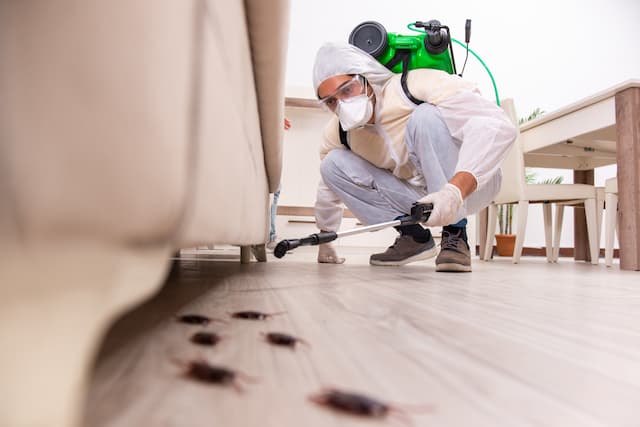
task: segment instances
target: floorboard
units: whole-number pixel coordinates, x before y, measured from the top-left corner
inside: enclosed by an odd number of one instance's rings
[[[92,427],[161,426],[289,427],[394,425],[436,426],[637,426],[640,403],[640,282],[638,273],[562,259],[559,264],[547,264],[544,259],[525,257],[518,266],[499,258],[490,262],[474,261],[472,274],[435,273],[432,260],[402,267],[375,267],[367,264],[368,250],[344,247],[345,265],[317,265],[314,248],[301,248],[282,259],[242,265],[233,257],[216,255],[216,251],[183,253],[159,295],[118,320],[107,335],[95,363],[86,404],[85,424]],[[310,402],[307,397],[326,386],[362,392],[397,405],[432,405],[432,410],[373,420],[335,413]],[[199,358],[257,377],[257,382],[244,384],[242,393],[228,387],[196,383],[183,377],[180,363]],[[268,345],[260,333],[270,331],[286,332],[304,338],[310,345],[298,345],[295,350]],[[202,330],[215,331],[224,337],[218,345],[207,349],[188,342],[192,333]],[[198,313],[225,320],[202,327],[176,323],[175,314]],[[230,319],[229,313],[240,310],[284,312],[265,321]]]

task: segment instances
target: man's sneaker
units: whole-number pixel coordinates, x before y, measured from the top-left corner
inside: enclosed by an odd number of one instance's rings
[[[400,235],[390,247],[384,252],[371,255],[370,260],[370,264],[384,266],[400,266],[411,262],[428,259],[434,257],[437,252],[437,248],[431,235],[426,243],[422,243],[415,241],[413,237],[409,235]]]
[[[274,239],[268,241],[266,245],[266,247],[269,251],[273,252],[273,251],[277,245],[277,243],[278,243],[276,239],[278,237],[274,237]]]
[[[436,271],[443,272],[471,272],[471,262],[470,251],[467,239],[465,228],[443,227],[440,253],[436,259]]]

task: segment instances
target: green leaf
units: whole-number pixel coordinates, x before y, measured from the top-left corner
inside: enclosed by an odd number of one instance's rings
[[[557,176],[557,177],[545,179],[545,180],[539,183],[543,184],[559,184],[563,182],[563,176]]]
[[[539,107],[535,109],[526,117],[523,117],[518,120],[518,124],[521,125],[527,122],[535,119],[543,115],[545,112],[543,109],[542,111]]]

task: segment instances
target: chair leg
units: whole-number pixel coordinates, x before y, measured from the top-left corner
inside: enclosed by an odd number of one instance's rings
[[[599,246],[597,241],[596,216],[596,203],[595,199],[586,199],[584,202],[586,220],[587,224],[588,239],[589,243],[591,259],[591,264],[598,264],[599,258]]]
[[[618,198],[616,194],[612,193],[606,193],[605,210],[605,265],[608,267],[612,266],[613,252],[614,234],[617,221],[617,210]]]
[[[560,246],[561,236],[563,224],[564,205],[556,204],[555,215],[554,243],[553,244],[553,258],[554,262],[558,262]]]
[[[544,203],[543,206],[544,230],[545,232],[545,251],[548,262],[553,262],[552,232],[552,220],[551,203]]]
[[[602,238],[602,231],[603,215],[605,207],[605,201],[606,195],[605,193],[604,198],[599,191],[596,194],[596,218],[597,238],[598,246],[600,246]]]
[[[484,255],[484,260],[487,261],[492,258],[493,248],[493,244],[495,236],[495,232],[497,219],[497,207],[494,203],[488,206],[487,221],[487,230],[485,246]]]
[[[526,229],[529,202],[521,200],[518,204],[517,213],[517,229],[515,245],[513,257],[513,263],[518,263],[521,255],[524,241],[524,237]]]

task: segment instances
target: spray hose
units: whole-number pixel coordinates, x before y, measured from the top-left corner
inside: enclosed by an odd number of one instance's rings
[[[470,53],[478,60],[487,72],[491,80],[494,91],[495,99],[498,106],[500,106],[500,103],[497,86],[494,78],[491,72],[485,62],[481,59],[479,55],[477,54],[465,44],[454,38],[451,38],[452,41],[466,49]],[[419,29],[414,26],[414,23],[411,23],[406,26],[410,30],[416,32],[426,33],[426,31]],[[453,51],[451,54],[453,55]]]

